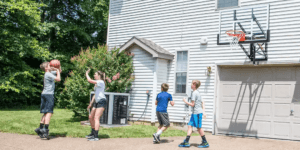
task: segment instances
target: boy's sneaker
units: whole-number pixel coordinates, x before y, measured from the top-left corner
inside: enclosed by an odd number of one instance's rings
[[[157,135],[156,134],[155,132],[153,135],[154,140],[157,142],[159,142],[159,139]]]
[[[208,148],[209,146],[210,145],[206,142],[204,143],[203,141],[199,146],[198,144],[198,148]]]
[[[91,138],[88,138],[88,141],[99,141],[99,138],[95,138],[93,135]]]
[[[49,129],[43,129],[45,128],[41,129],[40,130],[40,131],[45,139],[46,137],[48,141],[50,138],[49,133]]]
[[[95,136],[93,135],[95,134],[91,133],[90,134],[85,137],[87,138],[91,138]]]
[[[154,139],[153,139],[153,143],[159,143]]]
[[[190,144],[184,140],[184,142],[183,142],[178,146],[181,147],[190,147]]]
[[[39,138],[43,138],[43,134],[40,132],[40,128],[36,128],[38,129],[35,129],[35,132],[41,137]]]

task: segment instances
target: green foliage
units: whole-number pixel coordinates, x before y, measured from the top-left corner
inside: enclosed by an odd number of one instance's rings
[[[40,101],[38,97],[41,91],[42,83],[41,85],[42,76],[42,72],[40,69],[32,67],[32,64],[41,62],[49,58],[50,54],[45,43],[41,43],[38,41],[38,37],[47,33],[47,27],[40,22],[40,13],[37,7],[42,7],[43,5],[31,0],[16,1],[10,0],[5,1],[0,1],[0,77],[0,90],[1,100],[0,98],[1,107],[5,107],[28,104],[28,105],[35,104]]]
[[[10,107],[18,105],[34,105],[40,103],[40,94],[42,90],[43,78],[44,72],[38,67],[42,62],[57,58],[61,61],[63,72],[61,75],[63,80],[56,84],[56,91],[61,91],[64,87],[64,78],[68,75],[68,71],[74,69],[70,59],[71,56],[77,55],[81,48],[85,49],[90,46],[97,46],[98,43],[103,44],[106,42],[106,34],[108,15],[109,0],[77,1],[79,0],[67,0],[61,1],[55,0],[0,0],[0,87],[1,103],[0,107]]]
[[[134,78],[132,75],[133,72],[132,57],[125,52],[119,52],[119,49],[114,49],[108,52],[106,46],[99,46],[98,44],[97,48],[89,48],[85,51],[81,50],[80,54],[71,58],[73,64],[75,69],[70,73],[70,77],[66,78],[64,85],[65,87],[62,92],[59,93],[58,99],[58,103],[60,107],[66,107],[74,111],[76,116],[86,116],[87,112],[86,108],[87,108],[89,101],[89,94],[93,89],[94,85],[89,83],[86,78],[85,73],[89,67],[91,69],[90,76],[92,79],[95,72],[101,70],[99,71],[105,72],[106,78],[106,92],[126,92],[126,89],[129,89]]]

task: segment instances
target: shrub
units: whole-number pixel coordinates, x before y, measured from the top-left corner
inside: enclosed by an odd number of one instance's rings
[[[94,72],[99,71],[105,72],[106,78],[106,92],[126,92],[127,89],[130,89],[131,83],[134,79],[132,75],[133,72],[132,55],[129,55],[125,52],[119,52],[119,49],[115,49],[108,51],[106,46],[99,46],[99,44],[97,48],[87,48],[85,51],[81,50],[80,54],[71,58],[71,61],[76,69],[72,70],[69,74],[69,77],[66,78],[64,84],[65,88],[57,95],[58,103],[58,107],[65,107],[72,110],[75,114],[75,116],[87,116],[87,107],[89,103],[89,94],[93,89],[94,85],[89,83],[86,78],[85,73],[88,68],[92,69],[88,75],[93,79]]]

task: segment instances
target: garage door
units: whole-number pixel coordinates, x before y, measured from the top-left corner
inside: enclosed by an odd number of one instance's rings
[[[227,134],[262,137],[269,138],[300,140],[300,67],[220,67],[219,69],[217,86],[216,119],[216,132],[219,134]]]

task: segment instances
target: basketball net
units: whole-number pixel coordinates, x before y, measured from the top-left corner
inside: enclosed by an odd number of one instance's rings
[[[231,50],[237,50],[239,47],[239,41],[244,41],[245,39],[245,35],[242,31],[230,30],[228,31],[226,31],[227,36],[228,34],[228,39],[230,43]],[[241,39],[242,38],[244,39]]]
[[[242,36],[233,36],[228,38],[230,43],[231,50],[238,50],[239,46],[239,44],[238,43],[241,37]]]

